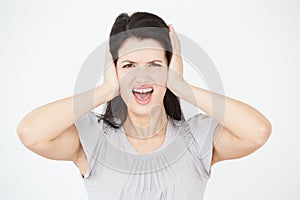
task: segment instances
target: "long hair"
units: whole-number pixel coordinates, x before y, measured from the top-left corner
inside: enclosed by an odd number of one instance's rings
[[[118,51],[125,40],[132,37],[140,39],[154,39],[160,43],[165,50],[165,55],[169,66],[172,55],[172,47],[169,35],[169,29],[166,23],[159,17],[151,13],[145,12],[135,12],[130,16],[126,13],[121,13],[116,19],[112,27],[109,40],[110,52],[112,55],[115,67],[119,56]],[[127,107],[120,95],[106,103],[106,110],[104,114],[99,116],[99,121],[102,119],[109,125],[114,128],[120,128],[126,120],[127,116]],[[167,115],[171,118],[176,120],[180,120],[184,119],[179,100],[180,99],[176,96],[167,88],[163,101],[165,110]]]

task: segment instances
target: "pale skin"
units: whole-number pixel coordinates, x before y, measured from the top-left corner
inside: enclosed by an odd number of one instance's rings
[[[162,62],[154,62],[166,66],[167,61],[163,53],[158,51],[145,54],[154,56],[152,57],[143,57],[138,54],[127,54],[119,58],[116,67],[111,61],[111,56],[109,52],[107,54],[107,63],[111,63],[105,72],[103,84],[92,90],[49,103],[33,110],[26,115],[19,123],[17,127],[17,132],[20,139],[25,146],[32,151],[44,157],[55,160],[67,160],[74,161],[80,169],[82,174],[86,174],[87,164],[87,158],[82,148],[74,121],[79,118],[92,109],[101,105],[107,102],[120,94],[124,100],[128,105],[128,118],[123,125],[128,139],[134,148],[141,153],[147,153],[153,151],[161,146],[165,138],[167,117],[162,102],[164,91],[168,88],[177,96],[196,106],[215,119],[220,123],[214,131],[214,143],[211,166],[220,161],[224,160],[241,158],[252,153],[262,146],[268,139],[272,131],[272,127],[268,119],[257,110],[243,102],[224,96],[209,91],[189,84],[183,79],[183,63],[180,54],[180,42],[172,25],[169,25],[171,42],[172,42],[173,54],[168,70],[164,73],[159,74],[167,74],[166,78],[160,77],[160,81],[154,80],[161,83],[152,86],[154,87],[153,98],[148,106],[137,106],[128,92],[126,94],[126,89],[131,88],[119,83],[123,81],[122,77],[126,75],[128,77],[134,72],[127,74],[121,66],[127,63],[121,62],[129,58],[136,63],[135,70],[141,69],[155,58]],[[73,102],[73,98],[84,99],[94,94],[94,104],[81,107],[81,108],[74,117]],[[217,99],[225,100],[225,117],[221,116],[213,112],[212,96]],[[145,77],[139,76],[133,76],[133,86],[142,85]],[[149,76],[146,77],[150,82],[154,76]],[[194,94],[188,93],[191,88]],[[157,43],[153,43],[149,40],[150,44],[157,45]],[[151,118],[153,123],[149,123]]]

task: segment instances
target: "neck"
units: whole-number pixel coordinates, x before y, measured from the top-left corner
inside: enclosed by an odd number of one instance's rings
[[[129,111],[128,112],[127,118],[124,123],[124,129],[125,133],[131,137],[134,137],[138,139],[145,139],[153,137],[157,135],[160,135],[165,133],[166,128],[168,120],[165,110],[163,106],[156,106],[155,108],[151,109],[150,113],[146,115],[138,115]]]

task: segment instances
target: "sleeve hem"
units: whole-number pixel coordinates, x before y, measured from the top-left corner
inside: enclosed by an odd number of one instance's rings
[[[215,130],[219,123],[214,118],[210,117],[209,116],[210,121],[211,121],[209,125],[209,130],[208,134],[212,136],[211,139],[209,147],[207,152],[202,156],[201,157],[201,162],[202,162],[206,173],[208,177],[211,177],[211,165],[213,153],[214,143],[214,134]]]
[[[74,164],[78,169],[78,171],[81,177],[83,178],[87,178],[88,176],[85,175],[85,176],[81,173],[80,169],[74,161],[72,161]]]
[[[79,137],[80,142],[83,150],[86,156],[87,160],[86,166],[86,170],[85,174],[82,174],[79,168],[76,164],[74,161],[74,163],[79,170],[79,172],[82,178],[88,178],[95,163],[93,159],[92,153],[95,151],[96,144],[90,141],[93,141],[89,135],[94,136],[95,129],[96,117],[94,113],[93,112],[89,112],[87,113],[77,120],[76,120],[74,124],[77,129]],[[85,146],[88,145],[90,146]]]

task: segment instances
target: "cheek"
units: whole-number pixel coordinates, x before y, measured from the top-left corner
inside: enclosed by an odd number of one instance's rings
[[[119,82],[121,78],[122,80],[122,78],[124,75],[122,71],[122,70],[119,69],[119,67],[116,67],[116,72]]]
[[[119,83],[120,91],[121,93],[127,86],[128,88],[127,84],[128,86],[128,81],[125,81],[129,79],[126,78],[126,73],[122,70],[117,69],[117,75]]]
[[[129,81],[125,79],[121,79],[119,82],[120,94],[122,96],[123,100],[125,100],[129,98],[127,97],[131,94],[130,85]]]
[[[168,74],[168,70],[167,68],[163,68],[161,69],[152,69],[154,70],[150,71],[150,75],[152,78],[152,79],[157,85],[165,87],[166,85]]]
[[[128,75],[130,75],[130,73],[127,73],[121,72],[119,73],[118,74],[119,86],[120,90],[120,94],[123,100],[126,104],[126,106],[128,101],[130,97],[130,96],[132,93],[131,89],[131,85],[133,80],[133,77]]]

